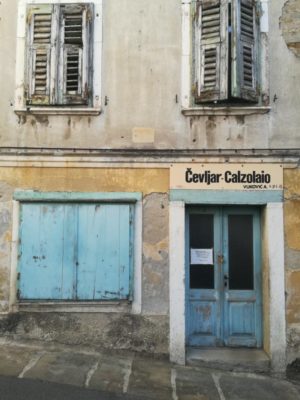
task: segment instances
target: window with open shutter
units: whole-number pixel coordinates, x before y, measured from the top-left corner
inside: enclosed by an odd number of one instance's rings
[[[242,100],[253,101],[258,101],[257,88],[257,38],[258,24],[255,0],[198,0],[196,4],[194,16],[194,95],[195,103]]]
[[[92,90],[91,84],[92,80],[92,49],[91,42],[93,27],[93,9],[92,4],[57,4],[49,5],[29,5],[28,10],[27,59],[27,104],[34,105],[90,105]]]

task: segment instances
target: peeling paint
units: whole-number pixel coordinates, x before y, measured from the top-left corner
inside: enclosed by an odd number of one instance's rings
[[[282,34],[285,41],[289,49],[298,57],[300,57],[300,4],[299,0],[288,0],[284,5],[282,11],[282,15],[280,19],[280,26],[282,30]]]
[[[10,212],[6,209],[2,210],[0,210],[0,236],[1,236],[9,229],[11,221],[11,216]]]

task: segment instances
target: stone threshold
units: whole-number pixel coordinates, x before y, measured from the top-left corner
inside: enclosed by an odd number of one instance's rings
[[[267,354],[262,349],[238,348],[209,348],[205,347],[201,348],[196,348],[188,347],[186,353],[186,359],[187,365],[218,369],[230,371],[260,373],[266,373],[270,372],[270,360]]]

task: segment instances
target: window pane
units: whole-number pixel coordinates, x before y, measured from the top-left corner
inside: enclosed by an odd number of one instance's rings
[[[235,290],[253,290],[253,219],[252,215],[228,215],[229,257],[229,288]]]
[[[190,214],[190,249],[213,249],[214,229],[213,222],[214,216],[206,214]],[[214,289],[214,265],[190,265],[190,289]]]

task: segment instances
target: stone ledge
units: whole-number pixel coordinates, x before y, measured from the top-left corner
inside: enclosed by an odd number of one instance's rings
[[[79,108],[74,107],[70,108],[71,107],[26,107],[28,108],[21,109],[17,109],[14,111],[17,115],[21,116],[28,115],[75,115],[73,116],[80,115],[95,116],[100,115],[102,109],[98,108],[91,108],[77,107]]]
[[[271,111],[271,107],[261,106],[246,107],[240,106],[230,106],[226,107],[212,106],[208,106],[206,107],[195,107],[182,109],[182,114],[185,116],[208,116],[212,115],[217,116],[225,116],[246,115],[265,114]]]
[[[104,312],[108,313],[115,312],[127,313],[131,311],[131,302],[125,301],[101,301],[97,302],[20,302],[16,307],[18,310],[15,311],[28,312],[41,312],[54,313],[58,312],[69,313],[99,313]]]

